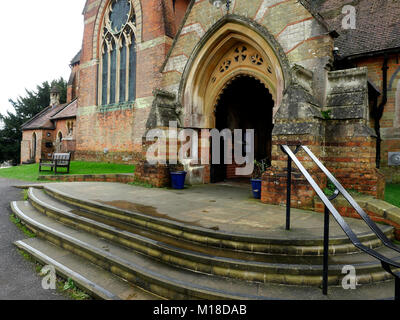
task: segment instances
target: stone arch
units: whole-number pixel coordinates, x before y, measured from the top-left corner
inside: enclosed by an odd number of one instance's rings
[[[99,55],[101,51],[100,49],[101,27],[106,10],[109,4],[113,0],[101,0],[97,14],[95,23],[94,27],[93,40],[93,59],[98,59]],[[142,9],[141,5],[140,0],[131,0],[133,4],[136,16],[136,30],[135,35],[137,44],[142,42]]]
[[[248,75],[262,82],[272,95],[275,102],[274,115],[277,111],[283,98],[284,91],[291,81],[289,63],[282,49],[273,36],[264,28],[249,20],[242,17],[230,16],[222,19],[213,26],[202,39],[195,49],[187,64],[183,74],[179,92],[179,98],[184,110],[183,122],[185,127],[202,127],[211,128],[215,125],[214,108],[218,98],[226,85],[236,77],[242,75]],[[247,54],[245,58],[239,57],[240,63],[237,63],[235,54],[242,54],[236,50],[241,46],[245,47]],[[225,68],[227,72],[222,72],[221,79],[214,79],[218,72],[219,68]],[[261,64],[257,65],[258,60]]]

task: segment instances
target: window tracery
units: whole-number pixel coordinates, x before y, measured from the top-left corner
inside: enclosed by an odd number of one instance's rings
[[[133,5],[131,0],[113,0],[108,7],[104,16],[102,32],[100,43],[101,52],[100,52],[98,96],[99,104],[104,106],[114,104],[134,101],[136,98],[136,17]]]

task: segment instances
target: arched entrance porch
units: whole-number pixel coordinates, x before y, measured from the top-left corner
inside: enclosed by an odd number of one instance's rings
[[[256,138],[256,160],[271,158],[271,136],[273,125],[273,118],[280,106],[283,96],[283,91],[289,81],[287,61],[283,61],[280,46],[251,26],[247,26],[242,23],[227,22],[211,33],[207,41],[196,49],[184,73],[181,84],[180,97],[184,112],[181,119],[184,127],[202,129],[254,129]],[[232,171],[235,165],[230,168],[222,166],[210,166],[210,175],[207,174],[208,167],[204,167],[203,182],[217,181],[230,176],[228,171]],[[201,153],[213,152],[202,148]]]

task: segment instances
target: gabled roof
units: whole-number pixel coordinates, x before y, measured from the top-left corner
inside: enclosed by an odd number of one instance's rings
[[[51,120],[58,120],[62,119],[75,118],[77,114],[77,108],[78,102],[77,104],[77,99],[75,99],[69,104],[65,107],[59,112],[53,116],[52,115]]]
[[[30,120],[24,124],[22,126],[22,130],[48,129],[55,129],[54,123],[51,121],[51,117],[63,109],[66,105],[64,103],[63,105],[59,105],[54,107],[50,106],[46,108],[41,112]]]
[[[340,35],[336,40],[336,45],[340,50],[339,55],[343,57],[348,57],[368,54],[366,53],[380,52],[397,48],[400,48],[400,1],[390,0],[358,0],[354,1],[346,0],[317,0],[312,1],[314,9],[318,11],[331,28],[336,30]],[[342,10],[345,4],[353,5],[356,9],[356,29],[352,30],[344,30],[342,27],[342,21],[344,17]]]
[[[72,66],[76,64],[79,64],[80,63],[81,55],[82,50],[80,50],[74,57],[71,61],[70,64]]]
[[[63,118],[69,118],[76,117],[76,104],[77,100],[74,100],[73,102],[56,106],[54,107],[50,106],[46,108],[38,114],[28,121],[21,126],[22,130],[32,130],[43,129],[54,130],[55,128],[54,120],[57,120]],[[64,111],[64,109],[67,109],[65,113],[59,118],[60,113]],[[72,114],[75,113],[75,115]]]

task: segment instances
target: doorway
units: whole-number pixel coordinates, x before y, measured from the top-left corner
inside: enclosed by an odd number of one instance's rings
[[[36,160],[36,154],[37,144],[37,140],[36,133],[33,133],[32,138],[32,145],[31,156],[31,160]]]
[[[261,82],[254,78],[249,76],[244,75],[234,79],[225,89],[222,93],[216,107],[215,113],[216,121],[216,127],[220,132],[224,129],[229,129],[233,132],[234,129],[242,129],[244,134],[246,129],[254,129],[255,133],[254,150],[255,159],[259,161],[266,159],[270,165],[271,159],[273,121],[273,112],[274,102],[272,96],[267,88]],[[211,182],[215,183],[224,181],[228,179],[247,179],[250,177],[236,176],[236,169],[238,166],[234,161],[232,156],[233,164],[213,164],[211,167]],[[224,145],[222,139],[221,142],[221,150],[223,156]],[[212,154],[215,151],[211,150]],[[223,158],[220,162],[223,163]]]

